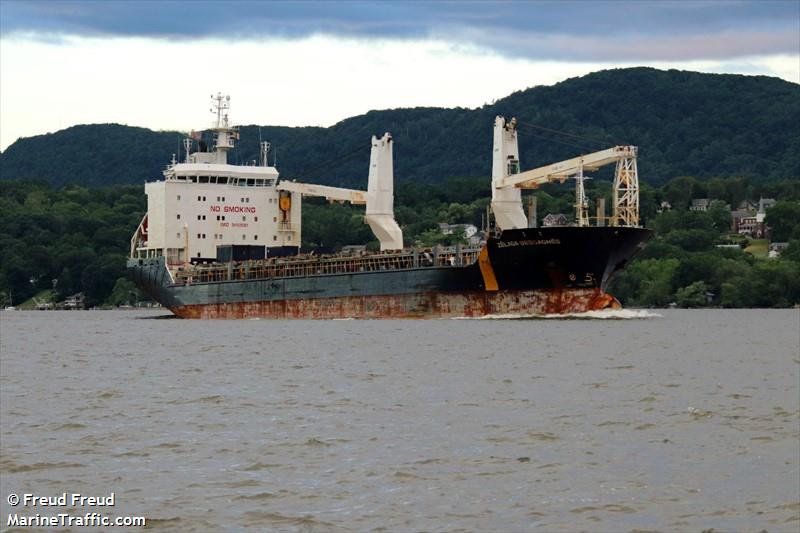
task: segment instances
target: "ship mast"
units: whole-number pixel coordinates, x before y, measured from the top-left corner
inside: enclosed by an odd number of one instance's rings
[[[579,227],[584,227],[589,225],[588,207],[588,203],[585,191],[584,180],[591,179],[584,176],[582,163],[577,173],[574,177],[576,181],[576,186],[575,190],[576,194],[576,201],[574,206],[576,209],[576,222]]]
[[[210,111],[216,115],[216,121],[212,126],[211,130],[215,132],[215,141],[216,163],[227,164],[227,152],[234,147],[234,140],[239,136],[235,128],[230,126],[229,122],[228,111],[230,107],[230,96],[218,92],[217,95],[211,95],[212,103],[212,108]]]

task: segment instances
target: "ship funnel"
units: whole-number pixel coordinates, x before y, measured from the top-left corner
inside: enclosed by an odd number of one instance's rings
[[[403,248],[403,240],[402,231],[394,218],[393,205],[394,200],[393,191],[393,164],[392,137],[388,132],[379,139],[373,135],[366,200],[366,221],[375,235],[379,239],[381,250],[399,250]]]
[[[514,187],[501,187],[502,182],[507,176],[520,173],[519,156],[516,126],[516,118],[507,123],[503,117],[497,115],[494,125],[493,159],[492,172],[492,196],[491,207],[494,214],[497,227],[503,230],[525,228],[529,225],[522,206],[521,189]]]

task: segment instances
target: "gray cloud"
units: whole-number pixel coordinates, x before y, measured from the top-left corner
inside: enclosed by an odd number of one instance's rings
[[[422,38],[437,37],[460,43],[480,45],[505,55],[536,59],[625,61],[660,60],[723,59],[761,54],[800,53],[800,2],[791,0],[645,1],[442,1],[371,1],[319,2],[197,1],[27,1],[5,0],[0,3],[0,31],[4,35],[31,33],[50,38],[66,34],[92,36],[145,36],[170,39],[225,38],[229,39],[300,38],[317,33],[363,38]]]
[[[461,28],[457,30],[445,31],[440,35],[444,39],[461,38],[476,44],[505,51],[516,56],[541,59],[600,61],[672,61],[715,60],[749,56],[794,53],[800,53],[800,35],[790,30],[772,32],[755,30],[729,30],[705,34],[663,35],[649,35],[633,32],[608,38],[597,35],[530,33],[508,31],[501,35],[489,34],[483,30],[472,28]]]

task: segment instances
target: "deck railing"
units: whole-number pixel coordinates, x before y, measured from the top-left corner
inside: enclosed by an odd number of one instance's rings
[[[432,267],[459,267],[475,263],[481,248],[454,247],[417,250],[407,252],[375,253],[358,256],[320,256],[306,255],[271,258],[262,260],[194,265],[188,269],[178,269],[173,271],[176,284],[201,283],[303,277],[397,270]]]

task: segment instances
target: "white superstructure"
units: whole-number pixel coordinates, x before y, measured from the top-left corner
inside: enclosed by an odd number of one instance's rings
[[[230,125],[227,113],[230,97],[219,94],[212,97],[216,119],[211,129],[215,136],[214,146],[209,148],[198,138],[198,149],[194,151],[195,135],[184,140],[185,162],[172,161],[164,172],[164,180],[145,183],[145,191],[148,201],[148,210],[131,241],[131,257],[166,257],[168,265],[180,265],[195,261],[215,260],[218,246],[240,245],[266,246],[268,255],[295,253],[301,244],[301,196],[321,196],[334,200],[366,205],[365,222],[369,223],[379,240],[382,250],[402,249],[402,232],[393,217],[393,184],[391,136],[387,133],[380,139],[373,137],[368,192],[287,181],[279,182],[279,172],[268,164],[269,143],[262,142],[259,165],[242,166],[227,164],[227,154],[238,138],[238,130]]]
[[[229,97],[218,94],[212,97],[217,118],[211,129],[215,134],[215,144],[210,150],[199,140],[197,151],[192,151],[194,144],[193,139],[185,139],[186,156],[185,163],[173,161],[164,172],[164,180],[145,183],[145,190],[148,200],[148,209],[132,245],[132,256],[147,257],[166,256],[170,264],[184,263],[193,259],[212,259],[217,257],[217,247],[221,245],[251,245],[273,247],[300,247],[301,225],[301,203],[299,194],[279,191],[276,187],[279,175],[275,168],[267,165],[268,144],[262,143],[261,166],[242,166],[227,164],[227,152],[233,148],[238,135],[236,128],[230,126],[228,117]]]

